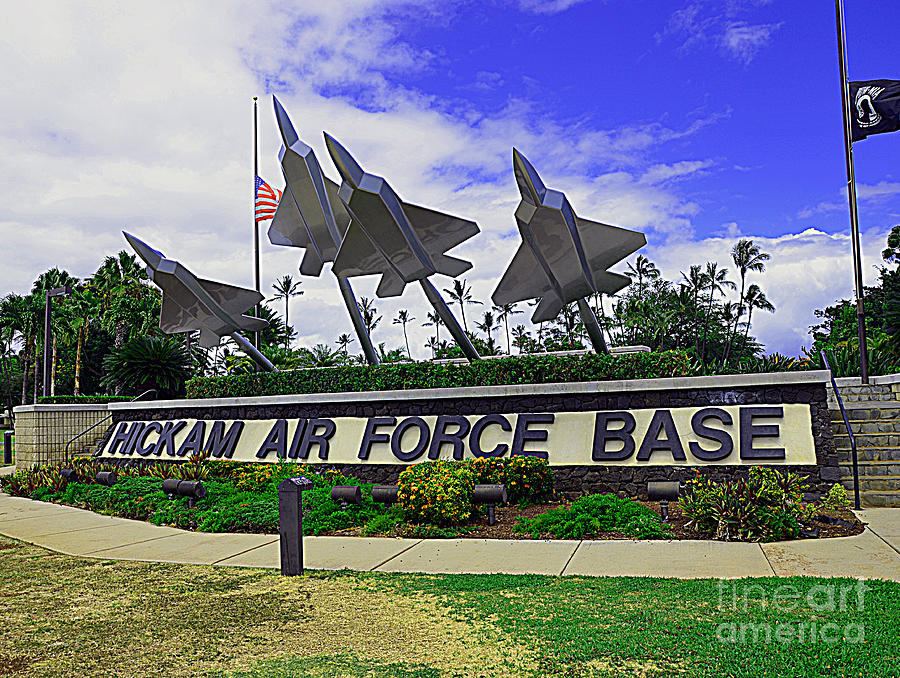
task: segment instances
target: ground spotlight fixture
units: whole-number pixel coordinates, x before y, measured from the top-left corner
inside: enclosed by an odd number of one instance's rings
[[[60,475],[62,479],[68,483],[71,482],[76,482],[78,478],[77,473],[74,469],[69,468],[65,468],[60,471]]]
[[[372,497],[373,501],[377,502],[389,507],[397,503],[398,499],[399,489],[397,485],[374,485],[372,489]]]
[[[677,481],[649,481],[647,487],[648,499],[651,501],[659,501],[661,516],[663,522],[668,522],[668,503],[678,499],[680,491],[680,483]]]
[[[171,499],[178,497],[187,497],[189,507],[194,507],[196,500],[206,497],[206,490],[201,481],[195,481],[172,479],[164,479],[162,485],[162,491]]]
[[[477,505],[486,505],[488,513],[488,524],[492,527],[495,523],[495,506],[498,504],[505,504],[507,501],[507,494],[505,485],[501,484],[478,484],[474,486],[473,495],[473,502]]]
[[[341,503],[341,509],[346,510],[349,504],[361,505],[361,488],[357,485],[350,485],[348,486],[334,486],[331,491],[331,500]]]
[[[117,483],[118,477],[116,473],[111,471],[101,471],[96,474],[95,479],[96,483],[109,487],[113,486]]]

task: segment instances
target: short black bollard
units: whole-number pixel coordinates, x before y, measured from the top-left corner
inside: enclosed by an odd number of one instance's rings
[[[507,494],[505,485],[501,484],[479,484],[474,486],[473,495],[473,502],[477,505],[486,505],[488,512],[488,521],[490,526],[495,525],[495,508],[496,504],[505,504],[507,501]]]
[[[12,464],[12,440],[14,433],[13,431],[4,431],[4,448],[3,461],[4,465],[8,465]]]
[[[313,488],[313,483],[305,477],[293,477],[285,480],[279,484],[278,492],[279,498],[279,526],[281,575],[286,576],[300,575],[303,571],[303,551],[302,540],[303,536],[302,521],[302,492]]]
[[[394,505],[398,500],[399,489],[397,485],[374,485],[372,489],[372,497],[373,501],[383,504],[388,507]]]
[[[680,492],[680,483],[677,481],[649,481],[647,486],[648,498],[651,501],[659,501],[661,516],[663,522],[668,522],[668,503],[678,499]]]

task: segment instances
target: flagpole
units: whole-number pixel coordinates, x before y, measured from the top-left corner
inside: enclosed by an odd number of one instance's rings
[[[259,226],[256,217],[256,202],[257,196],[256,179],[259,174],[258,165],[258,126],[257,97],[253,96],[253,113],[254,135],[253,140],[254,152],[253,203],[254,245],[254,266],[255,288],[258,293],[261,289],[260,274]],[[254,335],[254,347],[259,351],[261,347],[261,334],[258,330]],[[260,318],[260,306],[258,303],[255,308],[255,316]]]
[[[846,45],[844,23],[843,0],[835,0],[842,97],[848,195],[851,221],[851,235],[856,301],[856,309],[860,359],[861,384],[869,384],[868,352],[867,347],[860,239],[851,128],[851,113],[849,97],[849,86],[847,74]]]

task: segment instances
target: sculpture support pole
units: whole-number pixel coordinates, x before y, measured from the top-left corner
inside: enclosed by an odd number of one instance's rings
[[[599,354],[608,354],[609,350],[605,341],[602,330],[592,309],[584,298],[579,298],[577,301],[578,307],[582,322],[585,327],[595,352]]]
[[[367,361],[370,365],[378,365],[380,362],[373,346],[355,297],[352,287],[347,279],[336,276],[342,296],[344,300],[353,325],[360,342]]]
[[[468,360],[472,361],[481,359],[471,341],[462,328],[437,290],[427,278],[422,278],[420,283],[429,301],[449,330],[454,339]]]
[[[247,353],[250,358],[254,360],[259,366],[267,371],[277,372],[278,370],[256,347],[238,332],[232,332],[230,336],[238,345],[241,349]]]

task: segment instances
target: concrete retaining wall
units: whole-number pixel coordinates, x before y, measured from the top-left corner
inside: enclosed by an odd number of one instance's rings
[[[15,459],[17,469],[29,469],[35,466],[63,460],[66,443],[71,439],[102,420],[109,415],[108,406],[104,405],[28,405],[15,408]],[[86,436],[71,445],[70,456],[89,454],[94,450],[99,440],[106,432],[106,426],[102,424]]]

